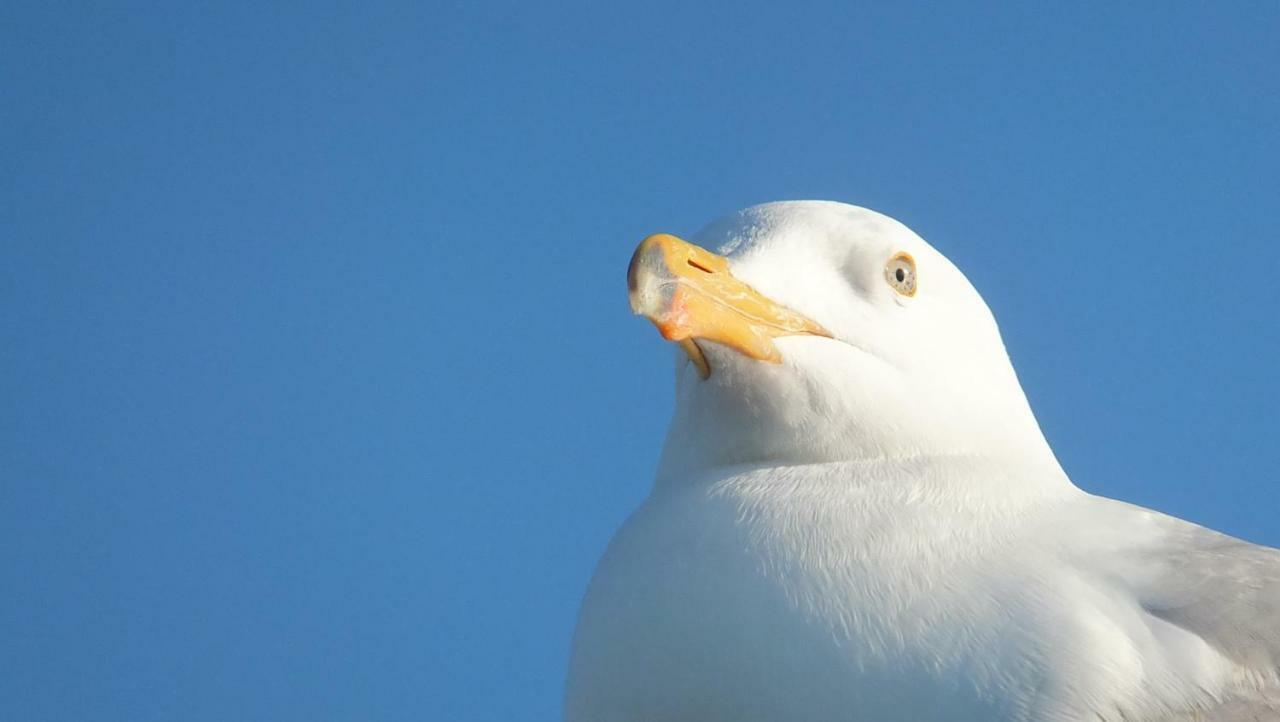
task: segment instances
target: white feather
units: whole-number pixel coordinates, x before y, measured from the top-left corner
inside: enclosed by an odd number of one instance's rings
[[[715,372],[704,382],[685,361],[677,362],[677,404],[653,493],[612,541],[590,586],[575,635],[566,702],[567,720],[1125,720],[1269,718],[1275,708],[1280,629],[1280,553],[1244,544],[1153,512],[1086,494],[1070,483],[1044,440],[1010,364],[989,309],[957,268],[903,225],[873,212],[841,204],[806,202],[758,206],[709,227],[693,241],[728,252],[735,276],[834,332],[835,339],[780,338],[781,366],[755,362],[714,344],[704,345]],[[883,263],[902,250],[917,261],[919,290],[913,298],[900,297],[884,282]],[[1238,572],[1214,575],[1226,563]]]

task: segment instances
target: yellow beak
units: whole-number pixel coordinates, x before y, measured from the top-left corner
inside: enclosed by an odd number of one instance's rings
[[[655,234],[643,240],[634,253],[628,271],[629,300],[633,312],[651,320],[665,339],[678,343],[689,356],[705,380],[712,371],[696,340],[712,341],[729,347],[751,358],[772,363],[781,363],[781,355],[772,340],[777,337],[795,335],[832,336],[822,326],[764,296],[731,275],[726,258],[667,234]]]

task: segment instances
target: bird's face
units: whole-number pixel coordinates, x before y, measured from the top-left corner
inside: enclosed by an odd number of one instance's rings
[[[987,305],[955,266],[901,223],[871,211],[838,203],[794,202],[753,207],[715,223],[686,242],[671,236],[651,236],[638,248],[628,275],[632,306],[684,349],[677,367],[677,403],[660,477],[741,464],[782,464],[888,458],[934,453],[975,453],[1023,434],[1040,438]]]

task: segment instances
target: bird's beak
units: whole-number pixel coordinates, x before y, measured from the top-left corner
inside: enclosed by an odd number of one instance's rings
[[[709,364],[696,340],[718,342],[751,358],[772,363],[781,363],[781,355],[772,340],[778,337],[796,335],[832,336],[822,326],[764,296],[732,275],[726,258],[668,234],[655,234],[644,239],[635,251],[628,269],[629,300],[633,312],[651,320],[665,339],[678,343],[688,355],[704,380],[712,373]]]

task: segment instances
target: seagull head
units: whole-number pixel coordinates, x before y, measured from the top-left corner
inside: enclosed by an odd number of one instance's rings
[[[1010,362],[993,316],[983,299],[957,267],[902,223],[873,211],[841,203],[808,201],[761,204],[716,221],[686,241],[664,233],[642,240],[631,261],[627,279],[632,310],[652,321],[664,338],[678,344],[676,407],[659,472],[659,481],[729,467],[897,459],[939,455],[1032,455],[1048,451]]]

